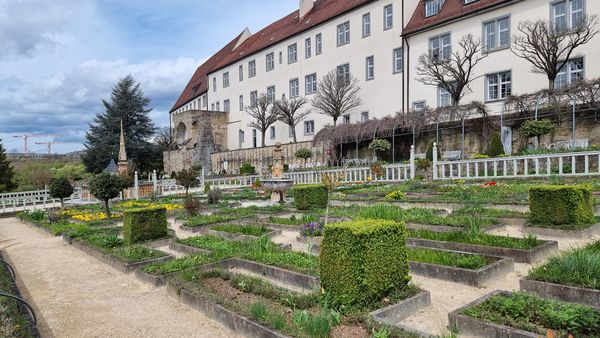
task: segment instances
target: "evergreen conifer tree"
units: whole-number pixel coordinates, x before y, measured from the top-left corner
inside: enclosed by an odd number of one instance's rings
[[[17,185],[14,181],[14,170],[9,161],[6,155],[5,151],[0,138],[0,193],[5,192],[11,191],[17,187]]]
[[[86,135],[86,152],[82,159],[88,172],[99,173],[107,166],[111,159],[118,161],[120,128],[121,119],[123,123],[128,159],[132,161],[143,171],[150,171],[154,169],[161,169],[160,156],[158,147],[150,142],[157,130],[149,116],[152,109],[148,107],[150,103],[150,99],[144,96],[140,86],[130,74],[123,78],[113,87],[110,101],[102,100],[106,112],[98,114]]]

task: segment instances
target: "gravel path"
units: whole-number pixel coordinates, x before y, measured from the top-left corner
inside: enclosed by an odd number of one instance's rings
[[[17,271],[22,283],[20,287],[25,298],[34,303],[40,323],[40,331],[44,337],[240,337],[211,319],[169,297],[163,288],[153,288],[137,280],[134,275],[124,274],[72,247],[63,242],[61,238],[51,237],[37,229],[21,223],[14,218],[0,219],[0,248],[8,257]]]

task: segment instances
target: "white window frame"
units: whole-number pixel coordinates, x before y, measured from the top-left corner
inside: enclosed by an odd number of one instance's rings
[[[270,138],[271,140],[275,140],[276,138],[276,130],[275,126],[271,126],[270,129]]]
[[[450,60],[452,53],[452,46],[451,33],[450,32],[437,35],[429,38],[429,51],[430,59],[433,61]],[[445,39],[447,36],[447,44]],[[437,47],[433,46],[437,43]],[[437,57],[436,54],[436,49],[437,51]]]
[[[438,86],[437,97],[438,103],[438,107],[448,107],[452,105],[453,101],[451,94],[444,88],[440,86]]]
[[[243,111],[245,110],[244,103],[244,97],[243,95],[239,95],[239,111]]]
[[[300,83],[299,78],[294,78],[289,81],[289,85],[290,99],[296,98],[300,96]]]
[[[370,56],[365,59],[366,74],[366,78],[365,76],[366,81],[374,80],[375,78],[375,60],[374,56]]]
[[[244,69],[243,65],[239,65],[239,80],[241,83],[244,79]]]
[[[217,90],[217,78],[215,77],[213,77],[213,92],[216,92]]]
[[[566,87],[571,85],[575,81],[585,79],[585,71],[586,67],[585,62],[585,57],[572,57],[559,72],[557,75],[555,82],[555,88],[557,89]],[[580,69],[573,69],[574,62],[580,62],[583,67]],[[559,78],[563,78],[561,77],[565,77],[565,82],[559,81]],[[575,79],[574,78],[574,74],[582,74]]]
[[[336,72],[338,79],[343,75],[344,81],[349,81],[350,79],[350,65],[349,63],[345,63],[336,67]]]
[[[393,73],[395,74],[402,73],[403,71],[403,49],[404,48],[400,47],[393,50]]]
[[[298,48],[297,43],[295,43],[288,46],[288,64],[292,64],[298,61]]]
[[[229,77],[229,72],[225,72],[224,74],[223,72],[223,88],[228,88],[230,84]]]
[[[305,58],[307,59],[312,57],[312,40],[310,37],[305,39]]]
[[[248,71],[249,73],[249,78],[252,78],[256,76],[256,60],[253,60],[249,61]]]
[[[393,4],[390,4],[384,7],[383,16],[383,29],[386,30],[392,29],[394,25],[393,22]]]
[[[224,112],[230,112],[231,110],[230,101],[229,99],[225,99],[223,102],[223,108]]]
[[[443,6],[444,2],[444,0],[426,0],[424,4],[424,11],[425,17],[430,17],[438,14]]]
[[[252,91],[250,94],[250,104],[253,108],[254,107],[257,105],[258,101],[258,91]]]
[[[426,101],[424,100],[417,100],[412,103],[412,106],[413,110],[418,112],[422,111],[427,108]]]
[[[349,44],[350,42],[350,21],[347,21],[337,26],[337,45],[338,47]]]
[[[276,100],[276,89],[275,85],[274,85],[267,87],[267,96],[271,102],[275,102]]]
[[[275,56],[273,52],[266,54],[265,58],[266,68],[266,72],[269,72],[275,69]]]
[[[485,101],[488,102],[500,101],[504,100],[512,94],[513,78],[512,71],[508,70],[509,71],[502,71],[494,73],[486,74],[485,79]],[[507,80],[503,76],[507,75],[507,73],[510,77],[510,81],[505,81]],[[491,95],[492,88],[495,88],[495,95]],[[493,80],[495,82],[490,82]]]
[[[367,122],[369,119],[369,112],[367,111],[363,111],[365,112],[361,112],[361,122]]]
[[[371,34],[371,17],[370,13],[367,13],[362,16],[362,37],[365,38],[370,36]]]
[[[343,120],[342,120],[344,124],[350,124],[351,122],[351,118],[350,114],[345,114],[343,115],[342,116]]]
[[[322,33],[318,33],[315,37],[315,55],[321,55],[323,51],[323,46]]]
[[[307,120],[309,121],[304,121],[304,135],[307,136],[314,135],[315,133],[315,121],[313,120]]]
[[[313,94],[317,92],[318,82],[317,75],[318,74],[314,73],[305,76],[305,94],[308,95]]]
[[[550,10],[551,20],[555,29],[562,30],[566,30],[573,29],[576,25],[581,23],[584,19],[586,14],[586,0],[560,0],[551,2]],[[564,6],[564,12],[557,16],[557,9],[559,5]],[[576,23],[574,21],[574,15],[581,13],[578,19],[582,21]],[[581,2],[581,8],[574,10],[574,5]],[[557,20],[559,16],[564,25],[565,26],[559,26]]]
[[[483,37],[483,51],[488,52],[500,49],[509,48],[511,43],[511,23],[510,16],[504,16],[490,20],[483,23],[482,33]],[[508,34],[508,39],[505,44],[502,44],[502,40],[501,38],[503,33]],[[505,21],[509,23],[505,29],[501,28],[501,24]],[[493,39],[493,43],[490,43],[490,39]]]

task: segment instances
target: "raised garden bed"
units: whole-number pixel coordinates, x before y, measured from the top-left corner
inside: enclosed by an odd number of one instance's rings
[[[186,254],[190,255],[202,253],[200,254],[209,254],[212,252],[211,251],[198,248],[182,244],[176,241],[172,241],[169,245],[169,249],[176,251]]]
[[[531,264],[541,260],[558,250],[558,242],[554,241],[537,241],[540,243],[534,247],[529,249],[494,246],[489,245],[475,244],[437,240],[409,237],[407,240],[407,245],[454,251],[467,252],[480,254],[488,256],[505,257],[513,258],[516,263],[527,263]]]
[[[566,338],[571,332],[574,337],[598,337],[600,330],[598,321],[593,319],[600,317],[598,310],[580,305],[557,301],[540,299],[535,296],[524,294],[515,294],[504,291],[495,291],[448,314],[450,327],[458,331],[460,335],[480,337],[503,337],[536,338],[543,336]],[[568,320],[557,320],[557,315],[568,316]],[[552,335],[548,331],[553,331]]]
[[[560,228],[560,226],[552,227],[531,226],[527,225],[525,228],[525,232],[532,234],[546,236],[560,237],[578,239],[583,239],[590,238],[595,236],[600,235],[600,223],[591,225],[592,226],[582,229],[578,229]]]
[[[521,291],[532,293],[544,298],[550,298],[570,302],[588,305],[596,308],[600,308],[600,290],[551,283],[524,278],[520,280],[520,287]]]
[[[416,313],[422,309],[431,305],[431,297],[429,291],[421,291],[421,292],[411,297],[389,306],[371,312],[370,315],[374,320],[382,324],[407,330],[413,330],[398,323],[400,322]]]
[[[446,280],[462,284],[479,287],[514,270],[514,262],[512,258],[484,256],[482,257],[477,257],[477,255],[466,253],[450,252],[435,250],[442,254],[449,254],[448,259],[453,259],[456,266],[428,263],[411,259],[411,250],[419,250],[419,248],[409,247],[409,262],[412,273],[438,279]],[[476,265],[471,268],[462,268],[459,261],[461,258],[470,259],[468,258],[483,258],[485,262],[485,266]]]
[[[74,238],[71,242],[72,246],[105,263],[110,265],[121,272],[128,273],[146,265],[159,262],[163,262],[174,259],[176,257],[165,253],[164,256],[135,262],[127,262],[114,255],[113,255],[102,250],[89,245],[79,239]]]
[[[224,224],[222,225],[217,225],[211,226],[206,230],[206,234],[221,237],[230,240],[240,241],[255,240],[259,239],[261,237],[266,237],[271,238],[281,234],[282,230],[278,229],[273,229],[258,225],[245,224],[243,225]]]

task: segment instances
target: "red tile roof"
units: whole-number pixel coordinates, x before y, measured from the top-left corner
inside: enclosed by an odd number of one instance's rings
[[[232,52],[235,46],[243,33],[241,33],[223,48],[198,67],[194,74],[181,94],[171,110],[171,112],[181,107],[190,101],[200,96],[204,93],[208,91],[209,83],[208,75],[223,58]]]
[[[315,0],[313,8],[300,20],[298,10],[273,23],[250,37],[233,50],[240,36],[235,39],[224,48],[199,67],[171,111],[175,110],[208,90],[208,74],[223,68],[251,55],[323,23],[356,8],[377,0]]]
[[[429,0],[421,0],[408,24],[404,29],[403,34],[409,34],[467,15],[483,10],[511,2],[522,1],[520,0],[479,0],[469,4],[464,5],[464,0],[445,0],[443,5],[439,13],[430,17],[425,17],[425,3]]]

